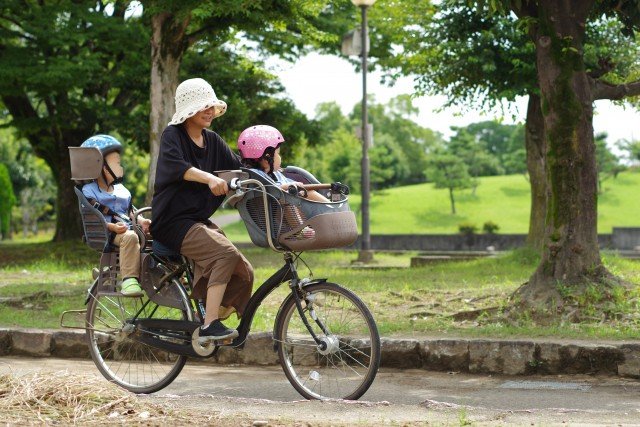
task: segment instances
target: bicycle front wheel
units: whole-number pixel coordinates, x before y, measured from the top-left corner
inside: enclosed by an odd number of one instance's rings
[[[188,357],[170,353],[147,345],[134,338],[136,334],[145,333],[138,330],[133,321],[136,314],[138,319],[156,319],[193,320],[193,314],[188,297],[181,291],[184,309],[161,306],[147,300],[147,297],[125,297],[114,293],[102,294],[95,291],[91,294],[88,305],[86,319],[87,337],[91,356],[98,369],[106,379],[134,393],[153,393],[169,385],[179,375]],[[191,341],[191,336],[166,338],[168,342]],[[178,283],[173,281],[169,286],[182,286]]]
[[[380,361],[380,340],[376,325],[370,312],[366,306],[355,294],[339,285],[331,283],[319,283],[304,287],[301,300],[303,312],[312,330],[321,342],[317,344],[309,332],[297,310],[294,296],[290,295],[282,305],[277,318],[275,336],[280,362],[287,377],[295,389],[307,399],[343,399],[354,400],[360,397],[368,390],[376,375]]]

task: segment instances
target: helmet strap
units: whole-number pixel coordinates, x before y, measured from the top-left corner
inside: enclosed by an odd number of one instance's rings
[[[106,175],[104,173],[104,169],[102,172],[103,177],[108,186],[108,187],[112,187],[117,184],[119,184],[123,182],[123,177],[117,177],[113,171],[110,167],[107,162],[104,162],[104,165],[111,176],[112,176],[113,180],[109,183],[110,182],[106,179]]]

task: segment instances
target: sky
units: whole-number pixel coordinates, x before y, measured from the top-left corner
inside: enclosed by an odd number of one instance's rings
[[[310,118],[314,118],[316,106],[320,103],[336,101],[346,115],[356,104],[362,101],[362,76],[346,59],[336,56],[313,53],[301,58],[294,64],[275,59],[268,61],[267,65],[273,73],[277,75],[284,86],[288,95],[300,110]],[[438,131],[448,138],[452,134],[450,126],[464,126],[474,122],[497,119],[506,124],[515,123],[510,112],[505,118],[500,111],[484,111],[472,110],[464,111],[460,108],[449,108],[438,112],[446,100],[443,96],[414,98],[414,105],[420,110],[419,115],[413,119],[422,126]],[[607,132],[609,145],[620,139],[640,139],[640,113],[631,107],[624,108],[607,101],[597,101],[595,105],[594,126],[595,132]],[[368,73],[367,79],[368,93],[375,96],[376,103],[385,103],[396,95],[413,93],[413,80],[409,77],[402,78],[391,88],[380,84],[381,72]],[[527,101],[525,97],[515,102],[516,122],[524,123]]]

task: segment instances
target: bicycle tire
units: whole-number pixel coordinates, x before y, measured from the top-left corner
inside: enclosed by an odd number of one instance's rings
[[[281,306],[276,319],[276,327],[274,336],[281,365],[290,383],[303,396],[308,399],[336,399],[357,400],[368,390],[375,378],[380,362],[380,340],[376,324],[366,305],[352,292],[335,283],[322,282],[303,287],[303,309],[316,335],[328,345],[327,349],[319,349],[299,315],[293,294],[290,294]],[[327,335],[311,316],[315,316],[326,327]]]
[[[167,386],[179,375],[187,360],[187,356],[173,354],[144,344],[131,338],[130,334],[136,331],[126,318],[135,314],[148,297],[125,297],[112,294],[100,294],[95,288],[91,294],[86,316],[86,335],[91,356],[98,369],[106,379],[133,393],[154,393]],[[187,296],[179,282],[174,279],[170,285],[179,287],[185,309],[179,309],[162,306],[150,302],[139,318],[193,320],[193,312]]]

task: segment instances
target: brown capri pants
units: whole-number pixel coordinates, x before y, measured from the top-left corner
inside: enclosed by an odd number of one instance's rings
[[[214,224],[209,225],[198,223],[190,228],[183,241],[180,252],[186,257],[194,261],[195,265],[194,278],[194,287],[191,298],[198,299],[205,299],[208,287],[210,286],[227,284],[221,305],[220,318],[226,318],[235,311],[241,316],[251,295],[254,276],[251,264],[226,237],[221,229]]]

